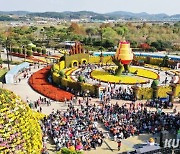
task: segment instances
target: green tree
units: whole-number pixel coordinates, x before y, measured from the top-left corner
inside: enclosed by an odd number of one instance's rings
[[[117,32],[110,27],[105,28],[103,30],[103,34],[102,32],[103,39],[110,40],[115,40],[113,39],[118,38]]]
[[[46,48],[44,48],[43,47],[42,52],[43,55],[46,54]]]
[[[93,35],[97,34],[97,30],[94,28],[88,28],[87,27],[86,32],[89,37],[92,37]]]

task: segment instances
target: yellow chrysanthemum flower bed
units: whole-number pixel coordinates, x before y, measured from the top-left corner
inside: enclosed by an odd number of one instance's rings
[[[42,149],[42,133],[40,125],[38,121],[44,117],[42,114],[32,111],[26,103],[22,102],[22,100],[12,92],[8,91],[9,90],[0,89],[0,115],[1,113],[0,120],[0,152],[3,153],[14,153],[23,154],[27,153],[36,154],[40,154]]]
[[[98,80],[105,82],[117,83],[126,84],[130,84],[145,83],[149,81],[147,79],[143,79],[139,77],[135,76],[128,76],[124,75],[120,76],[111,75],[111,74],[102,70],[95,70],[91,72],[91,77]]]
[[[159,79],[159,75],[155,72],[147,69],[136,67],[131,67],[129,68],[130,72],[130,73],[134,74],[133,73],[137,72],[136,76],[138,76],[146,78],[156,80],[154,79]],[[117,68],[115,65],[114,67],[112,67],[104,70],[108,70],[111,69],[115,71]]]
[[[130,72],[133,73],[137,70],[138,72],[137,71],[137,76],[139,76],[151,79],[158,79],[159,77],[157,73],[150,70],[144,69],[142,68],[130,67]]]

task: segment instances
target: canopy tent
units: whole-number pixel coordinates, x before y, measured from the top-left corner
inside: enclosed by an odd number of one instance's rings
[[[17,76],[19,72],[27,68],[29,68],[29,63],[27,62],[23,62],[25,63],[21,63],[21,64],[14,67],[8,72],[7,73],[5,76],[5,79],[7,84],[14,83],[14,80],[16,76]]]

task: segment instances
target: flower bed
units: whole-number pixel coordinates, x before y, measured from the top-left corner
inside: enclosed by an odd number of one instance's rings
[[[0,121],[0,153],[33,153],[40,154],[42,149],[42,133],[40,125],[38,121],[44,117],[44,116],[39,113],[32,111],[26,103],[22,102],[22,100],[17,96],[13,93],[7,90],[1,89],[0,90],[0,114],[1,112]]]
[[[136,83],[144,84],[148,82],[148,80],[140,78],[141,77],[129,76],[124,75],[120,76],[116,76],[112,75],[107,72],[98,70],[95,70],[91,72],[91,77],[98,80],[105,82],[114,83],[129,84],[138,84]]]
[[[137,71],[137,74],[134,75],[141,77],[156,80],[154,79],[159,79],[159,76],[156,72],[142,68],[136,67],[131,67],[129,68],[130,72],[130,73],[135,74],[133,73]],[[114,67],[105,68],[106,71],[110,70],[114,70],[114,72],[117,68],[117,66],[112,66]]]
[[[50,71],[50,67],[46,67],[42,69],[35,73],[30,77],[29,82],[30,85],[34,90],[47,97],[57,101],[64,101],[65,99],[70,100],[73,95],[70,93],[60,89],[50,84],[46,79],[49,71]]]
[[[150,70],[144,69],[142,68],[130,67],[130,72],[133,73],[136,71],[138,71],[136,75],[142,77],[155,80],[155,79],[159,79],[159,75],[157,73]]]

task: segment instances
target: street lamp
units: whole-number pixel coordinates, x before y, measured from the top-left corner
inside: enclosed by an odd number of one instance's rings
[[[24,52],[24,61],[26,61],[26,52],[24,44],[22,47],[22,51]]]

